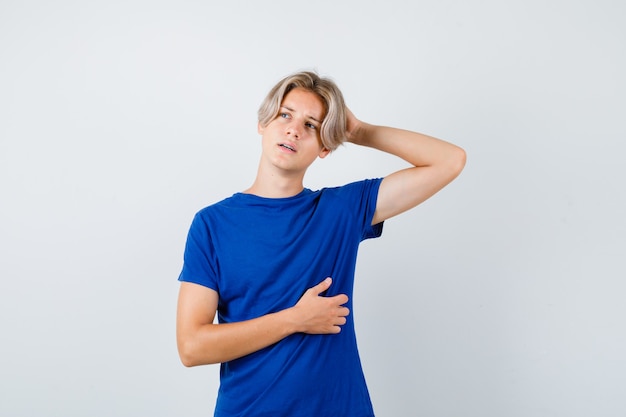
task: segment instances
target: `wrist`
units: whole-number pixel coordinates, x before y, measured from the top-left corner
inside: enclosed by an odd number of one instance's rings
[[[371,135],[371,131],[373,130],[374,126],[370,124],[364,122],[360,122],[354,129],[347,134],[347,138],[348,142],[353,143],[357,145],[363,146],[367,146],[369,139]]]
[[[301,323],[298,319],[298,314],[296,305],[295,307],[288,308],[277,313],[280,317],[281,326],[286,332],[285,336],[288,336],[292,334],[302,332]]]

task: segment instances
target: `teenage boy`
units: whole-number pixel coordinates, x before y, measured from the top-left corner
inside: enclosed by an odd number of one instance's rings
[[[357,251],[361,240],[381,236],[384,221],[416,206],[440,190],[460,173],[465,163],[465,152],[457,146],[419,133],[369,124],[357,119],[346,107],[341,92],[332,81],[311,72],[300,72],[284,78],[269,93],[259,110],[258,130],[262,138],[262,151],[256,178],[249,188],[198,212],[191,225],[185,250],[177,312],[177,342],[182,363],[187,366],[221,363],[220,380],[215,416],[370,417],[374,415],[358,354],[353,319],[350,313]],[[410,163],[412,167],[391,174],[382,179],[371,179],[314,191],[304,188],[303,180],[308,167],[318,158],[324,158],[345,141],[390,153]]]

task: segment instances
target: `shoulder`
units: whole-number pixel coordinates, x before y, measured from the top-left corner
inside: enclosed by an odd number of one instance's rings
[[[377,194],[379,188],[383,178],[376,178],[372,179],[368,179],[352,182],[341,186],[324,188],[319,191],[320,196],[328,197],[332,197],[344,199],[358,198],[362,198],[373,193]]]
[[[218,201],[211,204],[202,208],[196,212],[195,216],[203,218],[204,217],[209,217],[214,214],[227,209],[242,205],[241,199],[241,194],[237,193],[231,196]]]
[[[228,207],[233,204],[235,196],[231,196],[202,208],[194,213],[190,228],[191,231],[208,233],[208,230],[212,228],[215,223],[220,221],[223,216],[229,212]]]

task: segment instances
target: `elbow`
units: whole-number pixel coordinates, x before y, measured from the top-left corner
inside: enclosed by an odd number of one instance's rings
[[[453,179],[457,177],[461,173],[465,166],[467,157],[465,150],[459,147],[455,146],[453,151],[450,156],[449,161],[449,169]]]
[[[201,365],[201,364],[188,358],[185,358],[181,357],[181,362],[186,368],[190,368],[195,367]]]
[[[182,364],[186,367],[193,367],[199,365],[194,355],[191,351],[188,346],[179,343],[178,350],[180,360]]]
[[[203,365],[215,364],[220,362],[217,357],[212,356],[204,350],[200,350],[195,343],[180,341],[178,344],[178,353],[182,364],[187,368]]]
[[[190,358],[188,357],[180,356],[181,362],[185,367],[189,368],[197,366],[198,364]]]
[[[201,359],[196,349],[194,348],[192,343],[178,342],[178,351],[181,362],[185,367],[193,367],[198,366],[204,364]]]

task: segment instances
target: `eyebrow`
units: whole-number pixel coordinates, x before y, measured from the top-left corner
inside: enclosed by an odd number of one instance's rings
[[[315,121],[320,124],[323,122],[314,117],[309,115],[306,115],[306,117]],[[283,105],[281,105],[281,108],[283,108],[289,111],[294,112],[295,110],[287,106]]]

